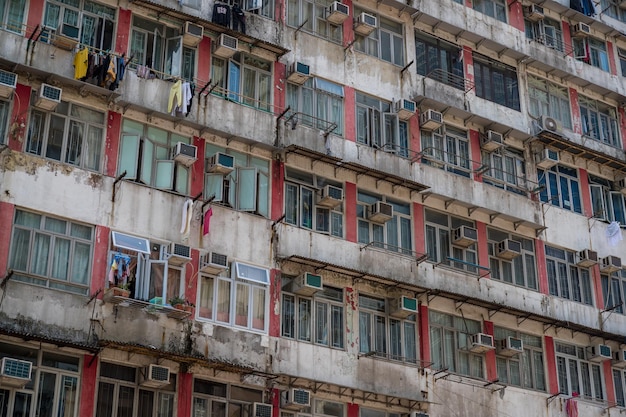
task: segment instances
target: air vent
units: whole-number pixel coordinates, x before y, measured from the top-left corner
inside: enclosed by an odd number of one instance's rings
[[[311,296],[319,291],[323,289],[322,278],[320,275],[316,275],[308,272],[305,272],[294,279],[291,283],[291,291],[296,294],[301,295],[307,296]]]
[[[310,407],[311,403],[311,394],[309,390],[293,388],[288,390],[281,393],[281,408],[285,409],[294,410],[300,410],[306,407]]]
[[[230,36],[226,34],[221,34],[217,39],[214,51],[214,55],[221,58],[229,58],[233,56],[237,52],[238,46],[238,39],[234,37]]]
[[[177,266],[181,266],[191,261],[191,248],[188,246],[176,243],[171,243],[167,250],[167,259],[168,263]]]
[[[273,406],[269,404],[259,403],[255,402],[253,405],[253,416],[251,417],[272,417],[273,410]]]
[[[182,142],[178,142],[172,151],[172,159],[188,167],[192,165],[197,159],[197,147],[193,145],[186,144]]]
[[[418,306],[417,299],[404,296],[400,296],[395,298],[391,299],[390,306],[390,314],[394,317],[401,318],[405,318],[411,315],[417,314],[417,310]]]
[[[521,255],[521,242],[510,239],[505,239],[497,244],[496,251],[496,256],[502,259],[510,260],[520,255]]]
[[[504,339],[498,340],[497,349],[497,354],[504,356],[514,356],[518,354],[523,353],[523,343],[521,339],[510,336]]]
[[[38,97],[34,104],[38,108],[50,111],[54,110],[61,100],[62,89],[53,86],[48,84],[43,83],[40,88]]]
[[[453,230],[452,239],[454,245],[463,247],[467,248],[477,242],[477,229],[470,227],[466,226],[462,226]]]
[[[420,115],[420,128],[424,130],[430,131],[438,129],[443,123],[443,117],[442,113],[431,109],[429,109]]]
[[[503,140],[503,135],[500,133],[492,130],[488,130],[484,135],[481,135],[481,148],[489,152],[492,152],[500,148],[504,145]]]
[[[557,151],[551,149],[545,148],[540,152],[535,155],[535,160],[537,167],[544,169],[548,169],[555,165],[559,163],[559,156]]]
[[[387,203],[379,201],[371,205],[368,210],[368,219],[374,222],[380,223],[384,223],[389,220],[393,219],[393,206]]]
[[[326,20],[333,24],[338,25],[342,24],[349,16],[349,6],[342,3],[338,1],[335,1],[329,6],[327,15]]]
[[[293,62],[290,67],[289,72],[288,80],[293,83],[301,85],[305,83],[311,76],[310,73],[310,66],[300,62]]]
[[[587,268],[592,266],[598,263],[598,256],[597,252],[589,249],[583,250],[578,252],[577,265],[583,267]]]
[[[5,99],[9,98],[15,89],[17,84],[18,77],[16,73],[0,70],[0,97],[5,98]]]
[[[201,256],[200,261],[200,270],[204,273],[215,275],[217,275],[228,268],[229,264],[228,256],[227,255],[215,252],[210,252]]]
[[[204,30],[203,26],[195,24],[191,22],[185,22],[183,29],[183,44],[190,47],[194,47],[198,45],[201,41],[203,37],[203,30]]]
[[[482,333],[478,333],[471,336],[470,345],[470,350],[475,353],[482,353],[494,349],[493,340],[493,336]]]
[[[363,12],[362,12],[357,19],[355,23],[354,28],[355,33],[359,35],[364,37],[368,36],[376,29],[377,25],[377,20],[376,16]]]
[[[140,385],[147,387],[151,387],[156,388],[163,387],[169,385],[170,379],[170,369],[167,367],[151,364],[143,369],[140,373]]]
[[[326,185],[321,189],[320,193],[321,193],[317,203],[318,205],[331,208],[335,208],[343,202],[343,190],[342,188],[330,185]]]
[[[224,175],[228,174],[233,171],[234,167],[234,157],[220,152],[218,152],[206,160],[206,164],[205,169],[207,173],[219,173]]]
[[[413,101],[405,99],[401,99],[395,103],[395,110],[401,120],[408,120],[415,114],[416,108],[416,103]]]

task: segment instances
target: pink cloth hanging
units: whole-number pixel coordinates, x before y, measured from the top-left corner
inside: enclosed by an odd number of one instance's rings
[[[203,226],[203,235],[205,235],[209,234],[210,224],[210,219],[213,213],[212,214],[212,209],[210,206],[209,209],[204,213]]]

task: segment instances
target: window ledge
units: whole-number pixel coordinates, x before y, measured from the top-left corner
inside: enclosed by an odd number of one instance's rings
[[[133,309],[142,310],[149,312],[163,313],[167,315],[167,317],[179,320],[185,319],[191,315],[190,311],[181,310],[164,305],[160,305],[117,295],[113,295],[113,293],[107,290],[103,298],[105,302],[110,303],[118,307],[129,307]]]

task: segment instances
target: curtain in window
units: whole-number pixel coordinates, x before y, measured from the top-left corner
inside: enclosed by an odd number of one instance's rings
[[[414,323],[408,322],[404,322],[404,351],[405,361],[414,363],[417,361],[416,338],[416,328]]]
[[[257,172],[256,168],[238,168],[238,184],[237,182],[238,190],[238,209],[244,211],[255,211],[257,198],[256,192],[257,190]]]
[[[57,236],[54,240],[53,261],[51,275],[54,278],[62,280],[66,280],[68,276],[68,272],[70,252],[70,241],[66,239],[62,239]]]
[[[328,305],[324,303],[317,302],[315,303],[316,313],[316,343],[328,345]]]
[[[360,353],[368,353],[372,351],[370,343],[370,338],[372,334],[371,321],[371,314],[364,312],[359,312],[359,349]]]
[[[312,310],[311,301],[307,299],[298,299],[298,339],[305,341],[311,341],[311,335],[312,319],[311,314]]]
[[[103,131],[100,127],[89,126],[88,133],[84,145],[84,150],[85,156],[84,160],[85,168],[90,169],[95,171],[99,171],[100,167],[101,154],[102,150],[102,143]]]
[[[331,305],[331,313],[332,347],[343,348],[343,328],[344,330],[343,321],[343,308],[335,305]]]
[[[65,375],[61,377],[61,386],[59,400],[59,404],[58,417],[70,417],[74,416],[74,412],[76,407],[77,395],[77,385],[78,381],[76,377],[68,376]]]
[[[214,289],[214,279],[211,277],[203,276],[201,279],[201,283],[199,309],[199,316],[205,318],[209,319],[213,319],[213,311]]]
[[[248,327],[249,323],[248,322],[249,307],[250,297],[250,287],[247,285],[239,283],[236,283],[235,308],[235,324],[241,326]]]
[[[44,235],[36,232],[35,236],[33,250],[31,258],[31,265],[30,272],[37,275],[43,276],[47,276],[47,271],[49,256],[50,245],[51,237],[48,235]]]
[[[266,289],[259,287],[252,287],[252,328],[258,330],[265,330],[265,307]]]

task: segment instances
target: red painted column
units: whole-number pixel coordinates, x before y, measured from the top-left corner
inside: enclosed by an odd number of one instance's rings
[[[485,355],[486,369],[487,373],[486,376],[488,381],[493,381],[497,379],[496,353],[495,350],[489,350]],[[484,321],[483,328],[483,332],[493,337],[494,333],[494,326],[493,322],[489,321]],[[495,344],[495,338],[494,341]]]
[[[350,242],[357,242],[357,189],[356,184],[345,182],[344,199],[345,227],[345,239]]]
[[[349,403],[347,405],[347,417],[359,417],[359,404]]]
[[[622,144],[623,149],[626,150],[626,112],[624,108],[622,107],[618,107],[619,118],[618,116],[619,123],[620,133]]]
[[[356,142],[356,94],[354,88],[346,86],[344,86],[344,130],[343,135],[345,139],[352,142]]]
[[[45,0],[33,0],[29,2],[28,11],[27,22],[27,26],[25,35],[28,39],[34,31],[38,24],[41,28],[41,25],[44,15]]]
[[[276,12],[275,17],[275,21],[285,24],[286,24],[286,0],[275,0],[275,10]]]
[[[569,22],[565,21],[561,21],[562,33],[563,41],[565,45],[565,50],[568,51],[573,51],[572,41],[572,39]],[[573,57],[573,52],[571,53]]]
[[[280,337],[280,311],[281,301],[280,294],[281,296],[282,277],[280,269],[271,269],[270,274],[270,280],[269,303],[270,307],[269,312],[269,336],[274,337]]]
[[[416,110],[416,114],[408,120],[410,138],[409,136],[409,149],[408,156],[412,161],[421,150],[421,135],[419,127],[419,119],[420,115],[419,110]]]
[[[286,106],[286,89],[287,69],[286,65],[279,62],[274,62],[274,113],[279,114],[283,112]]]
[[[480,132],[474,130],[470,130],[469,138],[470,150],[471,165],[474,172],[478,170],[482,164],[481,157],[480,136]],[[482,174],[474,174],[473,176],[474,180],[478,182],[482,182]]]
[[[581,194],[582,199],[583,213],[586,217],[591,217],[593,214],[591,199],[591,195],[589,185],[587,170],[583,169],[584,168],[579,168],[579,174]]]
[[[6,143],[11,150],[18,151],[22,151],[28,134],[28,128],[27,124],[28,118],[28,111],[30,102],[31,88],[28,86],[18,83],[14,92],[13,107],[10,120],[8,122],[9,127],[14,123],[18,123],[18,125],[24,123],[25,127],[17,130],[14,135],[8,134]]]
[[[346,326],[345,330],[346,338],[346,346],[348,351],[359,352],[360,348],[359,344],[360,336],[358,329],[353,326],[353,322],[346,320]],[[358,311],[357,313],[359,302],[358,295],[358,291],[356,291],[351,287],[345,287],[345,297],[344,304],[345,302],[348,317],[358,317]]]
[[[465,0],[465,6],[471,8],[473,7],[472,1],[474,0]]]
[[[582,127],[582,122],[580,109],[578,95],[578,91],[572,88],[569,88],[570,103],[572,114],[572,128],[575,133],[579,134],[583,134]]]
[[[185,277],[184,296],[188,301],[194,305],[199,305],[197,298],[200,275],[195,271],[199,271],[199,262],[200,254],[197,249],[191,249],[191,262],[186,265],[185,270]],[[191,317],[193,318],[195,315],[195,307]]]
[[[202,88],[211,78],[210,74],[211,64],[211,38],[205,35],[198,45],[197,49],[198,51],[197,73],[196,77],[201,85],[198,87]]]
[[[473,85],[475,81],[472,50],[469,46],[463,46],[463,57],[464,75],[465,79],[469,81],[469,83]],[[468,0],[466,1],[472,1]]]
[[[271,403],[273,407],[272,412],[272,417],[279,417],[280,415],[280,390],[275,388],[273,388],[270,392],[270,403]]]
[[[477,245],[478,257],[478,264],[484,267],[490,268],[488,248],[487,227],[485,223],[481,222],[476,222],[476,226],[478,239]],[[481,274],[487,271],[479,271]]]
[[[271,166],[272,174],[271,195],[270,218],[273,220],[278,220],[284,213],[283,203],[284,195],[284,162],[277,160],[273,160]]]
[[[80,389],[79,416],[90,416],[94,414],[95,403],[97,382],[97,376],[98,360],[93,360],[97,357],[90,355],[84,355]]]
[[[355,38],[355,34],[353,28],[354,13],[353,0],[342,0],[342,3],[347,5],[349,8],[350,14],[348,18],[343,22],[343,41],[342,46],[349,45]]]
[[[204,191],[204,175],[205,161],[204,157],[205,153],[205,143],[204,138],[200,137],[194,136],[192,141],[193,145],[197,147],[197,159],[190,168],[190,191],[189,193],[192,198],[198,195]]]
[[[105,143],[105,156],[104,173],[106,176],[115,177],[117,176],[117,165],[121,134],[122,124],[122,117],[120,113],[108,111],[107,118],[107,129]]]
[[[414,223],[413,227],[414,231],[414,245],[415,251],[419,254],[426,254],[425,233],[425,216],[424,209],[423,205],[415,202],[413,202],[413,219]]]
[[[607,41],[606,46],[607,48],[609,64],[610,68],[610,72],[613,76],[618,74],[617,69],[617,65],[614,47],[613,43],[609,41]]]
[[[605,307],[601,281],[600,265],[596,264],[590,268],[592,283],[593,288],[595,296],[595,307],[603,311]]]
[[[616,404],[615,394],[615,390],[612,371],[612,360],[605,360],[602,364],[606,390],[607,400],[607,404]]]
[[[421,362],[422,367],[430,367],[431,361],[430,343],[429,322],[429,310],[427,306],[420,303],[419,306],[418,327],[419,335],[419,351]]]
[[[554,342],[552,336],[544,336],[545,354],[546,362],[546,366],[548,382],[548,386],[549,394],[558,394],[559,390],[557,372],[555,350]]]
[[[522,2],[514,1],[512,2],[508,2],[509,6],[509,24],[523,32],[525,31],[525,27]]]
[[[95,231],[94,251],[93,260],[91,282],[90,292],[93,294],[97,291],[106,287],[106,280],[108,269],[108,256],[109,244],[110,228],[97,225]]]
[[[0,234],[0,270],[3,277],[8,268],[9,254],[15,206],[12,204],[0,201],[0,231],[3,231]]]
[[[132,24],[132,13],[129,9],[119,8],[118,11],[117,27],[115,45],[115,52],[120,55],[127,52],[129,47],[131,26]]]
[[[176,416],[184,416],[184,417],[192,415],[192,404],[193,382],[193,374],[184,372],[179,372],[177,376],[178,391],[177,412]]]
[[[539,239],[535,239],[535,247],[537,267],[537,272],[539,288],[539,292],[543,294],[549,294],[549,290],[546,265],[545,249],[544,242]]]

